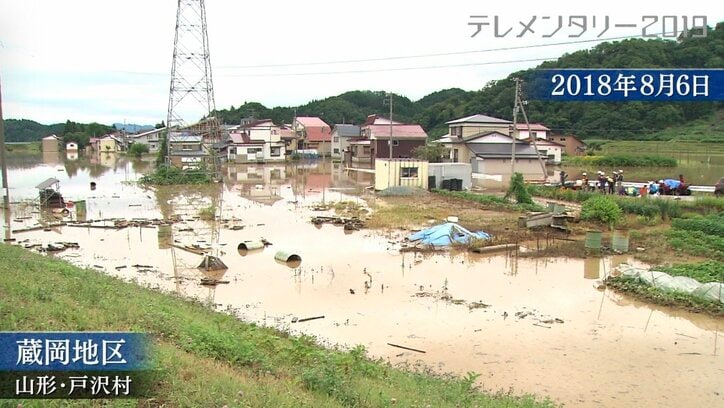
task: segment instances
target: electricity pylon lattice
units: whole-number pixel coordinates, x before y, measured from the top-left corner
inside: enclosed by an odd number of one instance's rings
[[[178,0],[173,56],[167,118],[167,125],[170,132],[182,129],[187,129],[195,133],[203,135],[205,144],[219,141],[220,137],[218,122],[209,116],[215,109],[215,105],[207,28],[205,5],[204,0]]]

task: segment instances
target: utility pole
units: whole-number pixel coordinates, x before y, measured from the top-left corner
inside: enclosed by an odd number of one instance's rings
[[[294,141],[296,141],[296,146],[295,150],[299,150],[299,141],[297,137],[297,123],[296,125],[297,117],[297,108],[294,108],[294,114],[292,124],[292,128],[294,136],[293,142]]]
[[[537,148],[537,136],[532,137],[533,145],[541,168],[544,181],[547,179],[547,172],[544,161],[542,159],[539,151]],[[520,93],[516,93],[517,97],[517,101],[523,115],[529,135],[533,134],[531,132],[530,126],[527,115],[525,111],[524,104],[521,97],[520,98]]]
[[[510,129],[510,136],[512,140],[511,155],[511,183],[515,173],[516,151],[517,138],[516,135],[517,118],[518,108],[518,97],[520,90],[520,81],[519,77],[514,79],[516,85],[515,90],[514,102],[513,113],[513,122]]]
[[[9,194],[8,180],[6,158],[5,151],[6,153],[4,131],[4,121],[2,113],[2,101],[1,84],[0,87],[0,157],[2,178],[3,210],[5,217],[5,239],[9,241],[11,232],[10,227],[10,217]]]
[[[391,160],[393,157],[393,121],[392,117],[393,113],[393,95],[392,93],[388,93],[389,99],[389,109],[390,107],[389,114],[389,142],[388,140],[389,146],[389,159]]]

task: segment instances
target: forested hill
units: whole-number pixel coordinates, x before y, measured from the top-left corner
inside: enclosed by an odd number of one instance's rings
[[[642,138],[661,129],[715,116],[715,112],[724,108],[722,103],[648,103],[636,102],[614,103],[572,102],[544,102],[530,100],[527,109],[530,121],[543,123],[558,133],[572,133],[580,136],[609,139]],[[706,38],[688,38],[678,41],[655,39],[634,39],[599,44],[593,48],[563,55],[558,60],[541,64],[537,68],[724,68],[724,21],[714,29],[710,29]],[[514,72],[506,78],[488,83],[481,90],[468,92],[458,89],[447,89],[430,94],[415,102],[401,95],[395,98],[393,115],[396,120],[419,123],[435,138],[447,132],[445,121],[477,113],[482,113],[511,120],[514,89],[513,77],[528,78],[533,70]],[[329,123],[361,123],[369,113],[385,114],[389,108],[384,103],[384,91],[351,91],[340,95],[310,102],[297,107],[297,115],[319,116]],[[294,107],[279,107],[269,108],[251,101],[240,106],[218,111],[217,115],[227,123],[238,123],[240,119],[253,113],[256,118],[270,118],[278,122],[290,123],[294,114]]]
[[[54,134],[58,136],[63,136],[65,141],[74,141],[78,143],[80,147],[84,147],[92,136],[102,136],[116,129],[113,127],[97,123],[83,124],[70,121],[63,123],[44,125],[34,121],[25,119],[8,119],[4,121],[6,141],[11,142],[27,142],[38,141],[47,136]]]

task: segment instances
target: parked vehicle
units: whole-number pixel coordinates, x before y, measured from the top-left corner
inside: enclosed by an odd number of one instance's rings
[[[715,186],[715,196],[718,197],[724,197],[724,177],[722,177]]]

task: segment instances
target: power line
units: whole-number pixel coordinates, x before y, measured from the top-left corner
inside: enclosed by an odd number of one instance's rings
[[[547,47],[563,45],[588,43],[637,38],[641,37],[641,35],[612,37],[531,45],[495,48],[488,49],[412,55],[331,61],[319,62],[277,64],[267,64],[240,66],[223,66],[218,68],[233,69],[264,68],[325,65],[355,63],[374,62],[444,56],[461,55],[479,53]],[[327,75],[348,74],[382,72],[416,70],[433,69],[489,65],[523,62],[532,62],[552,60],[560,57],[494,62],[425,66],[417,67],[384,68],[318,72],[296,73],[275,73],[227,74],[217,75],[217,77],[273,77]],[[131,71],[114,71],[123,74],[158,76],[167,74],[158,73]],[[661,35],[661,33],[651,35]]]
[[[501,61],[485,62],[461,64],[437,65],[414,67],[384,68],[375,69],[353,70],[338,71],[316,72],[290,73],[281,73],[271,74],[267,73],[251,74],[221,75],[223,77],[272,77],[295,76],[331,75],[381,72],[402,71],[419,70],[476,66],[493,65],[528,62],[533,62],[548,61],[557,59],[559,57],[549,57],[547,58],[521,59],[519,60]]]
[[[470,54],[525,49],[547,47],[563,45],[578,44],[609,41],[642,37],[641,35],[600,38],[583,40],[578,40],[530,45],[505,47],[475,50],[460,51],[436,53],[411,55],[383,57],[329,61],[302,62],[296,63],[271,64],[219,66],[220,69],[238,69],[263,68],[306,66],[340,64],[385,61],[411,59]],[[652,36],[657,36],[665,33],[652,34]]]

